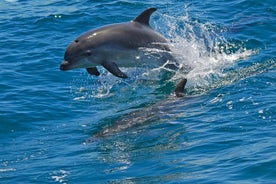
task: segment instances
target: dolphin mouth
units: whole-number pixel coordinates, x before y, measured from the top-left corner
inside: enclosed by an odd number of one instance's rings
[[[60,70],[65,71],[66,70],[70,70],[71,69],[70,65],[68,61],[63,61],[60,65]]]

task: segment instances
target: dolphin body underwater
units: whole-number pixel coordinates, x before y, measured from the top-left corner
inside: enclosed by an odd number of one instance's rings
[[[184,78],[177,84],[173,91],[173,95],[171,95],[165,99],[145,108],[136,110],[126,114],[121,117],[114,122],[109,126],[100,129],[103,129],[101,130],[93,133],[92,137],[91,137],[87,140],[86,141],[87,143],[97,141],[98,138],[102,138],[114,135],[134,127],[145,125],[148,122],[152,123],[159,120],[163,119],[164,113],[165,112],[170,112],[174,110],[177,104],[184,102],[180,100],[187,95],[184,94],[184,89],[187,82],[187,78]]]
[[[92,75],[99,76],[100,74],[96,66],[102,66],[111,73],[116,76],[121,78],[125,78],[129,77],[125,73],[121,71],[119,67],[155,66],[159,67],[165,64],[169,60],[175,61],[170,53],[171,51],[165,38],[150,27],[149,22],[151,14],[157,10],[156,8],[150,8],[144,11],[130,22],[107,25],[87,32],[75,39],[67,48],[64,55],[64,60],[60,65],[60,70],[69,70],[77,68],[86,68],[87,72]],[[171,64],[166,66],[176,68],[171,65],[178,65],[176,64]]]

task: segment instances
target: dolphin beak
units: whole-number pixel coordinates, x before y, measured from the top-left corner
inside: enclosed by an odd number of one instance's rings
[[[63,61],[60,65],[60,70],[64,71],[65,70],[69,70],[70,69],[69,66],[69,62],[67,61]]]

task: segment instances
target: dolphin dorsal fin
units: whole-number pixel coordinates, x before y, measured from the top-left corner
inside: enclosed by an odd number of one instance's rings
[[[135,22],[137,22],[144,25],[149,26],[150,26],[149,24],[149,20],[152,13],[158,9],[155,8],[150,8],[144,11],[134,19],[132,20]]]
[[[177,97],[181,97],[185,96],[184,91],[185,86],[187,82],[187,79],[185,78],[181,80],[176,86],[174,90],[174,95]]]

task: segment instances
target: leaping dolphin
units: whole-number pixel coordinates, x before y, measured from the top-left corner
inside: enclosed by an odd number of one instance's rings
[[[92,30],[76,38],[67,48],[64,56],[64,60],[60,66],[60,70],[70,70],[76,68],[86,68],[89,74],[99,76],[100,74],[96,67],[97,66],[101,65],[111,73],[116,76],[122,78],[127,78],[127,75],[118,68],[121,67],[134,67],[146,65],[155,65],[159,66],[164,64],[167,60],[170,50],[168,46],[168,43],[164,37],[152,29],[149,24],[150,17],[153,12],[157,10],[156,8],[149,8],[143,12],[131,21],[129,22],[109,25]],[[151,50],[156,50],[156,54],[147,54],[146,51]],[[165,56],[157,57],[155,56],[160,54],[164,54]]]

